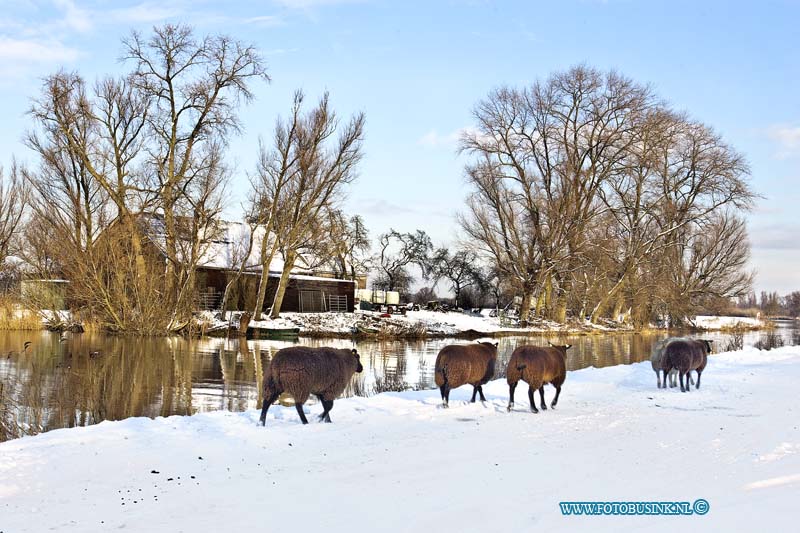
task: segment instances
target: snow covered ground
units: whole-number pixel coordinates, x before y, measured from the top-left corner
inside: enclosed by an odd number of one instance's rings
[[[459,312],[444,312],[422,310],[408,312],[404,315],[381,316],[378,312],[357,311],[353,313],[282,313],[280,318],[249,322],[251,327],[271,329],[299,328],[302,335],[350,335],[354,333],[373,334],[386,337],[457,336],[466,332],[489,335],[504,334],[518,334],[552,332],[602,332],[626,330],[632,331],[632,326],[619,323],[594,324],[588,321],[572,321],[566,325],[537,318],[525,327],[519,327],[513,319],[508,321],[483,313],[478,315]],[[729,329],[739,325],[749,329],[764,327],[764,322],[756,318],[720,316],[698,316],[689,320],[695,327],[705,330],[716,330]],[[228,323],[213,318],[213,313],[206,312],[197,317],[206,322],[206,330],[227,328]]]
[[[566,325],[539,319],[523,328],[504,322],[501,318],[484,315],[476,315],[459,312],[439,312],[422,310],[408,311],[406,315],[394,314],[386,317],[377,312],[358,311],[354,313],[282,313],[280,318],[273,320],[250,321],[250,327],[272,329],[299,328],[302,335],[350,335],[354,332],[389,337],[454,336],[467,332],[473,332],[479,334],[491,334],[504,333],[517,334],[562,331],[562,332],[583,331],[610,331],[609,327],[587,322],[578,324],[574,323]],[[228,323],[214,319],[212,313],[206,312],[198,317],[206,322],[206,330],[226,328]],[[617,325],[615,329],[625,328]]]
[[[765,322],[759,318],[747,317],[725,316],[718,316],[698,315],[691,321],[694,326],[700,329],[709,330],[731,329],[738,327],[742,327],[748,329],[765,327]]]
[[[0,532],[9,533],[55,530],[68,532],[117,530],[154,532],[255,530],[260,531],[490,531],[617,530],[635,528],[650,531],[742,530],[781,531],[794,529],[797,495],[800,491],[800,414],[795,400],[800,373],[800,346],[761,352],[753,349],[712,356],[698,391],[659,390],[649,363],[569,372],[557,409],[530,414],[524,384],[517,389],[516,411],[506,413],[507,387],[502,379],[486,385],[487,405],[466,403],[471,389],[464,386],[451,394],[451,409],[440,409],[437,391],[393,393],[337,401],[331,414],[335,424],[300,425],[293,407],[273,406],[265,429],[256,425],[259,413],[210,412],[189,417],[138,418],[46,433],[0,444]],[[561,516],[559,501],[694,501],[703,497],[711,509],[704,516]],[[306,405],[307,413],[319,414],[320,405]],[[545,390],[550,402],[554,390]]]

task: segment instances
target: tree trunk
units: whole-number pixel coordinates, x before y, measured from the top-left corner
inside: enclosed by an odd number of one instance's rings
[[[624,306],[625,300],[623,296],[619,295],[616,301],[611,318],[615,321],[618,321],[618,317],[622,314],[622,310]]]
[[[277,239],[267,253],[267,248],[269,237],[269,232],[265,232],[261,247],[261,254],[260,259],[262,270],[258,288],[255,306],[253,313],[253,320],[257,321],[261,320],[261,315],[266,294],[269,276],[269,266],[274,255],[277,249]]]
[[[122,217],[123,222],[130,236],[131,245],[135,260],[137,280],[142,280],[146,278],[146,267],[145,260],[143,255],[141,238],[139,229],[134,218],[131,214],[126,212]]]
[[[536,316],[542,316],[542,311],[545,304],[545,291],[539,290],[536,300],[535,308],[535,312]]]
[[[554,320],[559,323],[562,324],[566,322],[567,302],[567,295],[566,291],[559,290],[559,294],[557,298],[556,306],[554,312]]]
[[[552,306],[552,278],[549,274],[545,280],[543,306],[544,304],[543,312],[547,317],[551,319],[553,318]]]
[[[625,284],[624,282],[626,277],[624,272],[622,276],[617,282],[609,291],[606,295],[603,296],[592,311],[591,320],[592,323],[596,323],[599,318],[601,317],[604,310]]]
[[[164,208],[164,225],[165,251],[167,259],[165,271],[165,305],[174,310],[178,300],[177,296],[179,289],[179,276],[176,228],[174,214],[171,209],[171,205],[165,205],[169,198],[166,198]]]
[[[529,286],[525,286],[523,289],[522,299],[520,309],[520,315],[519,317],[520,321],[526,321],[529,319],[531,303],[532,299],[532,292]]]
[[[253,248],[255,227],[251,226],[249,236],[247,249],[243,258],[237,271],[233,276],[226,284],[221,304],[222,318],[224,321],[226,318],[226,311],[230,290],[233,285],[238,282],[242,275]]]
[[[287,252],[286,259],[270,314],[270,318],[275,319],[280,316],[280,311],[283,299],[288,282],[290,273],[294,265],[296,253],[293,249]]]

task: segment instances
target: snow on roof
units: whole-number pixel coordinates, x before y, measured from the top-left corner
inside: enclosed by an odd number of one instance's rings
[[[320,276],[306,275],[294,274],[290,274],[291,279],[307,280],[316,281],[339,282],[356,283],[352,280],[345,280],[336,278]]]
[[[247,251],[250,238],[254,239],[252,250],[245,260],[245,272],[261,272],[260,262],[261,248],[264,239],[265,229],[263,225],[257,225],[251,235],[251,227],[243,222],[215,221],[213,231],[216,235],[204,245],[198,263],[199,267],[224,270],[238,269]],[[163,251],[165,249],[163,224],[158,217],[153,217],[150,226],[151,231],[150,236],[151,241]],[[284,267],[284,261],[280,254],[276,253],[269,265],[269,272],[281,272]],[[301,255],[296,260],[292,272],[307,273],[312,270]],[[275,243],[272,235],[268,240],[268,247]]]

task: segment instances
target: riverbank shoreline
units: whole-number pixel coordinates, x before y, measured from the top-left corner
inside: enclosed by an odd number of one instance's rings
[[[249,322],[248,336],[262,332],[295,330],[298,336],[318,338],[339,338],[397,340],[450,338],[457,339],[499,338],[507,336],[552,337],[616,334],[641,334],[670,331],[671,329],[652,326],[644,328],[636,328],[628,324],[607,321],[602,324],[595,324],[588,321],[573,321],[563,324],[537,319],[533,321],[526,327],[514,327],[503,324],[502,318],[453,312],[410,311],[403,315],[391,315],[362,311],[353,313],[284,313],[280,318]],[[677,330],[697,334],[708,332],[726,332],[767,330],[774,327],[769,321],[758,321],[744,317],[712,317],[722,319],[713,321],[707,319]],[[229,336],[239,334],[230,324],[238,323],[238,319],[226,321],[221,320],[209,312],[199,316],[197,329],[209,336]]]
[[[514,320],[482,315],[457,312],[409,311],[404,315],[390,315],[366,311],[357,311],[353,313],[283,313],[280,318],[250,322],[247,334],[248,338],[270,339],[270,332],[290,331],[288,338],[306,337],[364,340],[395,340],[500,338],[510,336],[548,337],[617,334],[643,334],[676,331],[700,334],[707,332],[733,333],[738,332],[767,331],[775,328],[774,322],[749,317],[717,316],[698,316],[688,320],[684,326],[673,328],[652,325],[637,328],[629,324],[605,320],[601,323],[573,320],[563,324],[541,319],[532,319],[527,327],[516,327],[503,324]],[[240,334],[236,328],[239,312],[232,312],[233,319],[221,320],[219,312],[199,312],[180,332],[166,333],[157,336],[181,335],[195,337],[234,337]],[[36,320],[38,326],[34,327],[32,320],[25,315],[17,321],[22,327],[14,327],[15,322],[0,324],[0,329],[7,331],[31,331],[44,330],[75,333],[100,330],[96,324],[85,325],[75,320],[66,312],[60,312],[57,325],[49,322],[52,312],[42,312]],[[107,332],[126,336],[127,332]]]
[[[800,373],[800,346],[766,351],[748,349],[711,356],[699,390],[657,389],[649,362],[569,372],[556,410],[530,414],[523,384],[514,411],[506,412],[508,388],[501,378],[484,386],[487,403],[469,404],[469,386],[453,390],[450,409],[440,409],[438,390],[412,391],[337,400],[331,413],[334,423],[302,426],[293,407],[272,406],[265,428],[257,425],[258,409],[237,413],[224,411],[154,419],[136,418],[47,433],[0,443],[0,531],[28,532],[56,528],[65,531],[99,531],[122,528],[153,532],[216,530],[268,524],[270,529],[349,531],[364,524],[377,531],[409,531],[440,522],[453,529],[496,529],[501,518],[504,529],[565,528],[673,530],[689,524],[692,529],[786,528],[800,480],[800,432],[791,402]],[[693,501],[703,498],[711,505],[707,514],[691,516],[562,516],[559,501]],[[304,409],[313,421],[320,405],[310,401]],[[554,390],[546,388],[546,399],[551,402]]]

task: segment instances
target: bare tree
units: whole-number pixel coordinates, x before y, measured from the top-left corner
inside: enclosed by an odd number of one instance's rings
[[[403,292],[407,290],[412,280],[408,268],[413,265],[419,267],[424,278],[428,275],[429,258],[433,245],[428,235],[423,230],[417,230],[413,233],[400,233],[391,228],[390,231],[379,236],[378,268],[379,274],[375,284],[384,290],[391,291],[399,290]]]
[[[259,156],[256,174],[251,180],[251,201],[256,222],[263,227],[263,233],[261,238],[259,263],[261,267],[261,273],[253,316],[254,320],[261,320],[261,313],[264,305],[270,272],[269,268],[278,249],[278,242],[275,236],[279,213],[285,194],[286,184],[295,179],[299,171],[298,162],[300,154],[298,150],[298,137],[300,133],[302,107],[304,96],[301,91],[295,91],[291,114],[288,123],[279,118],[276,123],[273,148],[268,151],[263,142],[259,142]]]
[[[239,103],[253,98],[248,85],[254,79],[267,79],[263,62],[253,48],[223,35],[195,39],[190,27],[167,25],[155,28],[152,37],[146,39],[136,32],[125,42],[124,58],[134,63],[134,71],[120,79],[103,78],[90,90],[80,75],[60,72],[48,77],[30,112],[38,128],[27,135],[26,142],[40,157],[41,166],[27,176],[37,196],[33,204],[40,218],[70,243],[64,265],[78,281],[72,288],[85,287],[87,305],[100,299],[101,321],[118,330],[159,331],[179,329],[186,321],[195,293],[195,270],[219,228],[214,219],[219,214],[228,172],[223,156],[228,137],[240,130],[236,113]],[[159,272],[147,245],[159,248],[168,259]],[[118,269],[101,261],[121,262]]]
[[[692,121],[684,115],[659,109],[649,115],[639,133],[639,140],[629,151],[623,171],[609,181],[601,196],[615,222],[607,226],[616,230],[619,245],[608,249],[615,264],[611,278],[613,285],[598,301],[592,313],[593,321],[599,317],[607,303],[613,299],[623,301],[617,295],[626,287],[629,295],[643,290],[652,293],[661,278],[649,276],[649,287],[642,273],[651,269],[646,263],[666,253],[666,249],[687,238],[697,227],[709,225],[723,209],[749,209],[754,196],[745,179],[749,171],[743,157],[728,146],[706,126]],[[619,314],[619,303],[612,314]]]
[[[353,181],[357,175],[357,166],[362,156],[362,145],[364,133],[364,115],[360,113],[353,116],[347,124],[340,128],[336,115],[330,107],[328,94],[323,95],[317,106],[306,114],[302,115],[303,94],[299,91],[295,96],[291,120],[287,123],[277,122],[275,149],[265,156],[263,149],[255,197],[260,198],[261,212],[268,212],[268,229],[275,239],[269,252],[262,255],[262,279],[254,315],[259,316],[266,288],[269,261],[277,250],[281,251],[284,261],[270,316],[278,318],[290,274],[299,256],[305,252],[312,259],[320,249],[319,245],[325,221],[330,210],[335,209],[342,196],[344,186]],[[264,235],[265,245],[270,236]]]
[[[224,291],[222,300],[220,306],[224,318],[226,314],[227,305],[232,287],[237,285],[248,266],[253,266],[248,264],[257,239],[256,234],[258,228],[255,217],[248,216],[247,228],[241,234],[237,235],[238,241],[230,243],[233,247],[231,254],[229,268],[236,271],[233,275],[229,274]]]
[[[499,89],[476,107],[477,132],[464,135],[462,149],[483,159],[483,177],[504,182],[530,225],[540,254],[543,268],[539,273],[540,281],[548,279],[556,293],[557,302],[552,317],[563,322],[566,315],[567,295],[587,244],[584,230],[599,212],[597,198],[599,189],[618,169],[621,160],[635,138],[633,133],[645,110],[654,104],[650,90],[614,72],[604,73],[582,66],[552,76],[544,83],[536,83],[528,90]]]
[[[501,280],[505,280],[522,295],[521,302],[520,319],[527,321],[537,281],[541,278],[543,269],[543,256],[535,228],[520,200],[499,176],[499,169],[486,157],[477,163],[466,167],[467,180],[474,186],[474,191],[467,201],[467,213],[459,216],[459,222],[471,245],[490,258],[496,272],[499,286]]]
[[[361,216],[356,214],[347,219],[341,210],[329,210],[327,248],[325,255],[329,257],[335,273],[343,279],[356,280],[358,274],[367,272],[371,266],[372,260],[370,253],[371,243],[369,237],[369,233]]]
[[[458,250],[451,254],[447,248],[441,247],[436,250],[431,257],[429,270],[433,280],[446,279],[450,284],[450,288],[454,294],[456,308],[461,306],[460,296],[463,289],[479,285],[481,272],[477,263],[478,259],[477,254],[471,250],[467,249]]]
[[[535,309],[562,323],[570,309],[572,315],[582,317],[589,309],[595,321],[615,302],[614,317],[625,302],[644,301],[657,290],[655,259],[689,239],[693,229],[707,224],[724,209],[747,209],[753,196],[746,182],[748,171],[745,160],[707,127],[672,111],[656,99],[650,89],[614,72],[603,73],[581,65],[524,89],[502,88],[494,91],[474,109],[477,128],[462,138],[462,150],[473,157],[465,171],[473,190],[460,221],[473,246],[487,256],[522,296],[521,318],[526,318],[535,296]]]
[[[149,138],[147,164],[150,186],[158,210],[164,217],[164,244],[167,260],[165,296],[167,304],[176,310],[171,327],[177,327],[191,308],[196,262],[202,254],[201,248],[212,232],[209,222],[220,210],[220,188],[228,176],[221,156],[229,136],[241,130],[237,110],[239,102],[249,102],[254,97],[249,84],[255,80],[269,81],[264,62],[254,47],[223,35],[207,36],[198,40],[189,26],[169,24],[155,28],[149,39],[134,31],[124,42],[124,59],[134,63],[135,69],[130,76],[130,82],[138,94],[151,104],[146,123]]]
[[[11,167],[10,174],[6,175],[0,166],[0,269],[4,269],[6,265],[6,260],[9,255],[16,253],[15,246],[15,241],[21,230],[21,224],[29,199],[29,193],[18,166],[14,161]]]

